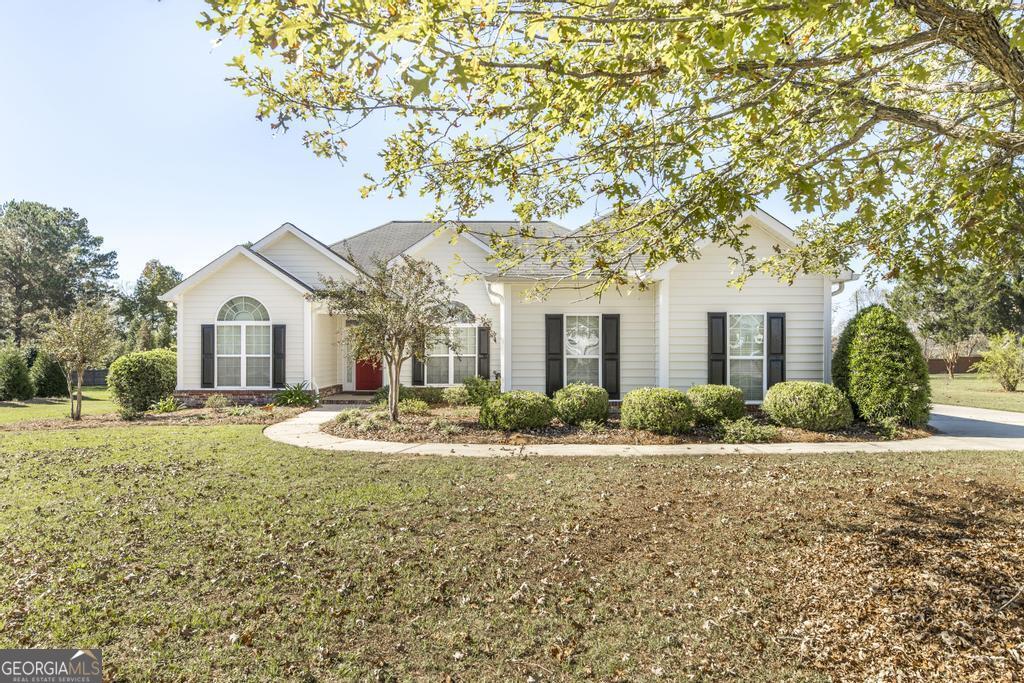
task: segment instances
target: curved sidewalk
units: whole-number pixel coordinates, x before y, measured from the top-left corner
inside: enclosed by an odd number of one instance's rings
[[[388,442],[339,438],[321,431],[320,427],[346,408],[323,407],[308,411],[286,421],[269,426],[263,431],[266,437],[277,442],[324,450],[388,454],[442,455],[469,457],[549,456],[586,456],[692,455],[731,453],[770,454],[808,454],[850,452],[900,452],[970,450],[982,451],[1003,450],[1024,450],[1024,413],[940,405],[935,405],[930,425],[942,433],[927,438],[898,441],[747,444],[608,445],[546,444],[517,446],[485,444],[413,443]]]

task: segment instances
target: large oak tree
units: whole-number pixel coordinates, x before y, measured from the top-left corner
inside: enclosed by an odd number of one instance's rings
[[[343,158],[350,130],[375,112],[393,112],[405,125],[382,144],[387,171],[368,186],[401,193],[417,188],[437,198],[437,216],[456,219],[474,215],[502,190],[523,219],[557,216],[600,197],[611,218],[587,227],[585,240],[550,240],[541,251],[552,261],[585,250],[589,258],[570,260],[580,269],[597,268],[608,283],[627,278],[634,267],[693,257],[701,239],[741,247],[737,217],[769,193],[783,191],[793,209],[814,215],[799,230],[804,245],[760,265],[782,277],[804,269],[834,271],[862,254],[872,274],[944,273],[950,265],[979,260],[999,265],[1023,256],[1020,102],[1024,92],[1024,4],[970,0],[809,1],[801,0],[564,0],[386,0],[279,2],[275,0],[207,0],[210,10],[199,23],[225,36],[241,36],[249,49],[235,58],[233,84],[258,99],[258,115],[278,130],[298,126],[315,153]],[[504,257],[522,256],[512,240],[501,246]]]

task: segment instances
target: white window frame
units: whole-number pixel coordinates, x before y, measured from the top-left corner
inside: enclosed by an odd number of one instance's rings
[[[726,384],[731,386],[731,360],[762,360],[762,400],[745,400],[745,405],[759,405],[763,403],[763,398],[767,392],[767,345],[768,339],[767,312],[726,312]],[[761,356],[733,356],[731,350],[730,336],[731,328],[730,320],[732,316],[761,316],[764,333],[761,348]]]
[[[258,298],[248,295],[234,295],[223,302],[217,309],[217,319],[225,305],[234,299],[244,296],[258,302],[267,311],[268,321],[227,321],[215,320],[214,349],[214,375],[215,389],[271,389],[273,384],[273,342],[272,321],[268,308]],[[267,327],[270,331],[270,352],[266,354],[246,354],[246,330],[248,326],[257,327]],[[270,358],[270,364],[269,383],[265,385],[247,385],[247,372],[246,361],[247,357]],[[240,354],[222,354],[218,348],[219,340],[219,328],[223,327],[234,326],[240,327]],[[220,357],[231,358],[240,358],[240,385],[219,385],[219,361]]]
[[[603,313],[583,312],[575,313],[563,313],[563,332],[562,336],[563,348],[563,384],[566,385],[570,384],[568,376],[568,361],[570,357],[568,353],[567,336],[568,327],[567,322],[567,317],[594,317],[598,318],[598,348],[596,356],[572,356],[572,358],[581,359],[597,358],[598,380],[596,386],[603,387],[603,365],[602,361],[603,355]]]
[[[423,362],[424,382],[424,386],[443,387],[459,386],[461,383],[453,383],[455,359],[472,357],[474,360],[473,366],[474,370],[473,376],[476,376],[477,370],[479,366],[479,338],[477,338],[474,345],[474,354],[458,353],[457,355],[449,345],[447,350],[448,366],[447,378],[449,382],[443,383],[429,383],[426,381],[427,377],[427,360],[430,358],[436,358],[445,357],[441,354],[425,354]],[[475,331],[478,326],[474,323],[457,323],[450,326],[452,329],[457,328],[471,328]]]

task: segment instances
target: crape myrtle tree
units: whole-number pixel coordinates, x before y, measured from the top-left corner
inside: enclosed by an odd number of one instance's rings
[[[322,288],[310,297],[326,303],[331,314],[354,322],[345,328],[352,353],[358,361],[383,362],[389,371],[388,414],[392,421],[399,421],[400,370],[403,364],[415,356],[422,360],[427,346],[442,343],[458,351],[458,341],[451,331],[455,324],[476,322],[465,306],[453,300],[455,293],[435,263],[403,257],[392,262],[375,260],[372,269],[359,273],[353,281],[322,277]]]
[[[515,262],[526,248],[611,284],[628,281],[635,268],[693,258],[702,239],[734,247],[745,272],[760,268],[786,280],[800,271],[834,272],[861,255],[871,277],[943,272],[969,261],[1009,264],[1024,253],[1024,178],[1021,171],[1024,131],[1017,130],[1024,88],[1024,5],[976,0],[817,1],[813,0],[664,0],[598,1],[331,0],[285,3],[274,0],[208,0],[199,25],[246,45],[233,60],[232,84],[257,100],[257,115],[279,131],[296,126],[315,154],[343,159],[351,129],[377,112],[393,113],[403,125],[383,142],[384,171],[363,189],[400,194],[417,189],[436,200],[435,219],[456,220],[473,216],[503,191],[522,220],[560,215],[591,201],[607,211],[607,219],[587,225],[574,239],[495,240],[498,262]],[[735,219],[773,191],[784,195],[793,209],[813,216],[797,229],[802,245],[755,260]]]
[[[48,329],[42,339],[42,347],[45,353],[58,362],[65,376],[70,403],[70,418],[77,421],[81,419],[83,378],[86,369],[100,364],[106,360],[115,343],[114,324],[110,312],[102,302],[89,303],[80,301],[70,313],[51,313]]]

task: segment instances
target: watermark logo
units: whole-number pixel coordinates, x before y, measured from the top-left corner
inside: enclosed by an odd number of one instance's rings
[[[102,683],[102,657],[100,649],[9,649],[0,651],[0,683]]]

